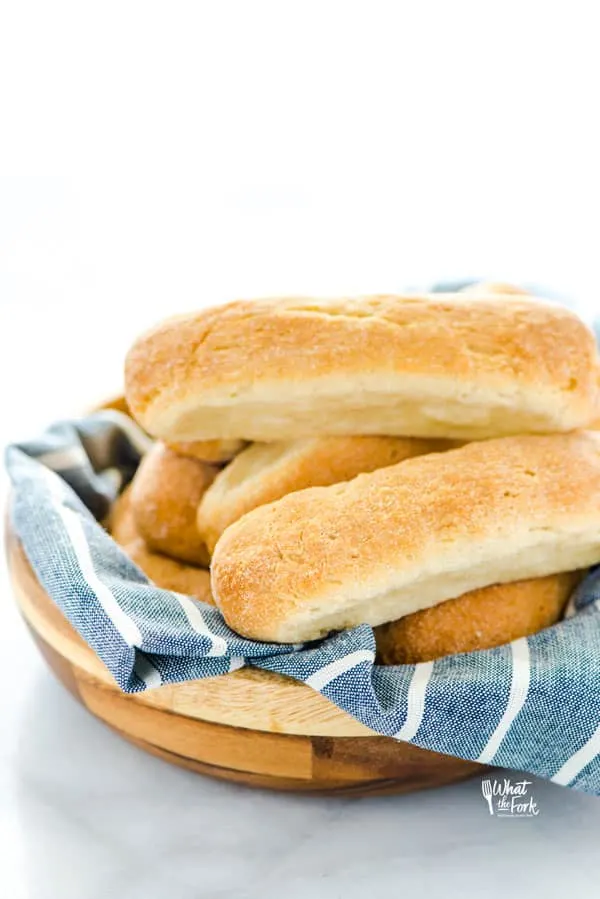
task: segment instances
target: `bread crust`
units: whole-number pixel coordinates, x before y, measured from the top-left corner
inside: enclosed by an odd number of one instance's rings
[[[383,665],[414,664],[437,659],[447,655],[491,648],[537,632],[554,624],[561,618],[570,595],[581,577],[580,572],[571,572],[546,577],[495,585],[473,591],[375,628],[377,661]]]
[[[225,530],[216,546],[212,563],[212,591],[229,625],[244,636],[278,642],[293,642],[315,639],[328,632],[366,622],[376,626],[483,587],[588,567],[600,560],[600,436],[590,431],[564,435],[511,437],[470,444],[447,452],[420,456],[337,485],[304,489],[251,512]]]
[[[109,518],[108,526],[112,537],[123,549],[132,560],[148,577],[151,581],[161,588],[192,596],[211,605],[215,605],[210,588],[210,576],[208,570],[181,562],[159,553],[151,551],[139,533],[134,519],[131,502],[131,486],[128,486],[113,504]]]
[[[131,485],[128,485],[122,493],[120,494],[112,505],[108,519],[107,528],[115,541],[123,546],[138,539],[140,535],[133,514],[131,503]]]
[[[461,290],[462,293],[475,294],[511,295],[526,296],[531,296],[530,292],[518,286],[505,282],[482,281],[469,285]]]
[[[167,447],[177,454],[213,464],[222,464],[228,462],[244,449],[246,442],[241,440],[211,440],[209,441],[177,442],[166,442]]]
[[[150,549],[184,562],[207,567],[209,563],[208,551],[197,530],[196,519],[198,504],[215,477],[217,468],[198,460],[176,454],[161,443],[156,443],[143,458],[132,482],[130,497],[133,518],[139,533]]]
[[[143,539],[139,538],[122,547],[132,560],[147,576],[155,585],[163,589],[191,596],[210,605],[215,605],[210,586],[210,573],[205,569],[186,564],[149,550]]]
[[[373,436],[369,437],[326,437],[265,444],[254,443],[243,451],[219,473],[204,495],[198,508],[197,526],[199,532],[211,553],[225,528],[255,508],[274,501],[292,492],[314,486],[325,486],[349,480],[359,474],[397,463],[408,458],[430,452],[439,452],[456,445],[448,441]]]
[[[235,303],[169,320],[142,336],[131,349],[126,360],[126,397],[134,416],[150,433],[171,441],[234,439],[268,441],[315,436],[378,434],[465,439],[480,439],[508,434],[562,432],[586,426],[597,416],[598,364],[594,336],[570,310],[525,296],[461,293],[405,297],[380,296],[335,300],[285,299]]]

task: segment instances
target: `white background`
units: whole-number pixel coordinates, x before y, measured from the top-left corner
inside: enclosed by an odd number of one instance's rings
[[[597,312],[600,185],[598,9],[594,2],[311,2],[199,2],[0,2],[0,336],[0,442],[28,435],[52,418],[72,412],[120,388],[122,356],[137,331],[166,314],[233,298],[270,294],[392,291],[472,274],[538,284],[572,296],[587,315]],[[283,860],[284,883],[268,882],[275,895],[356,896],[374,888],[395,896],[403,884],[416,897],[422,881],[431,895],[564,895],[591,896],[600,818],[598,802],[538,784],[543,801],[539,820],[488,823],[477,783],[426,797],[344,805],[348,820],[323,802],[260,797],[205,782],[143,758],[89,720],[45,676],[9,604],[4,580],[0,608],[2,674],[13,684],[0,695],[0,840],[11,850],[0,874],[0,896],[87,899],[113,889],[121,898],[243,894],[235,877],[261,891],[260,869],[252,880],[242,861],[275,851]],[[200,823],[209,805],[225,831],[233,819],[235,839],[216,848],[210,822]]]

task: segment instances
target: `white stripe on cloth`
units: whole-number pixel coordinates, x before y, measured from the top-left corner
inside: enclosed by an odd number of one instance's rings
[[[83,577],[96,596],[104,611],[124,640],[131,647],[142,645],[142,636],[135,622],[126,615],[117,602],[111,591],[100,579],[95,571],[89,548],[81,522],[77,514],[59,503],[57,508],[69,537]]]
[[[373,657],[373,652],[369,650],[357,650],[344,657],[334,661],[325,666],[313,674],[305,681],[307,685],[319,691],[337,677],[365,661],[372,661]]]
[[[570,619],[576,615],[577,611],[575,600],[575,593],[573,593],[570,598],[568,602],[565,610],[563,614],[564,620]]]
[[[514,720],[521,710],[525,702],[529,688],[531,671],[530,666],[529,648],[526,638],[521,638],[510,643],[512,655],[512,671],[510,691],[506,707],[502,717],[495,730],[492,734],[477,761],[481,763],[490,763],[493,759]]]
[[[433,667],[433,662],[418,663],[413,673],[407,696],[407,713],[405,722],[401,729],[393,735],[396,740],[410,741],[416,734],[423,719],[424,711],[426,690],[432,675]]]
[[[123,482],[123,474],[117,467],[106,468],[102,474],[103,480],[112,487],[115,492],[119,491]]]
[[[211,648],[207,655],[210,657],[220,657],[228,655],[228,648],[227,643],[224,638],[213,634],[209,629],[205,621],[201,610],[197,604],[187,596],[177,593],[172,593],[179,602],[190,625],[196,632],[208,638],[211,642]]]
[[[147,688],[153,688],[161,686],[162,682],[161,676],[157,669],[151,664],[147,657],[136,654],[134,666],[134,672],[145,684]]]
[[[75,445],[68,448],[46,452],[39,456],[35,457],[37,461],[57,472],[89,465],[89,458],[81,445]]]
[[[594,733],[583,746],[568,759],[555,774],[551,779],[555,783],[566,786],[597,756],[600,751],[600,726],[599,724]]]

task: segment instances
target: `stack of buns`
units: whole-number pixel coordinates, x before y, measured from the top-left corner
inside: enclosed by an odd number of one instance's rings
[[[572,589],[587,567],[600,561],[600,435],[591,430],[600,413],[600,367],[593,335],[573,313],[506,284],[481,284],[460,293],[330,300],[289,299],[233,303],[166,321],[138,339],[126,357],[126,400],[131,414],[156,441],[113,509],[110,525],[113,536],[157,585],[218,605],[230,627],[248,638],[284,643],[310,641],[363,622],[374,626],[379,660],[385,664],[416,663],[448,654],[492,647],[535,632],[558,621]]]

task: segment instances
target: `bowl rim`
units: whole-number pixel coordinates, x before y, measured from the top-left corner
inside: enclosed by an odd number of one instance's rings
[[[274,733],[309,736],[350,737],[381,737],[340,709],[321,694],[302,683],[282,675],[251,668],[243,668],[221,676],[165,685],[135,694],[126,694],[143,704],[204,721]],[[11,522],[9,513],[6,520],[5,537],[7,564],[18,608],[29,627],[62,657],[108,688],[122,693],[111,674],[97,655],[74,629],[43,588],[33,571]]]

